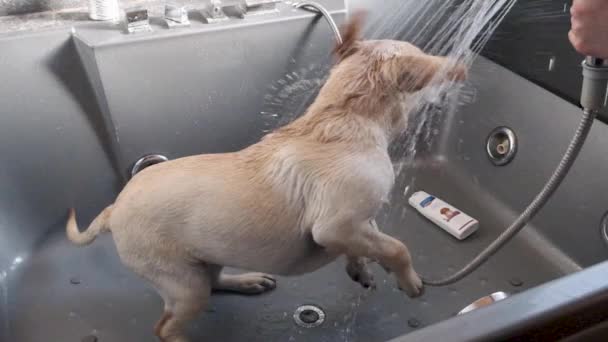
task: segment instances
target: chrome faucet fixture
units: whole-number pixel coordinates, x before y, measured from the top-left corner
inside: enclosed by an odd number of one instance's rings
[[[218,0],[212,0],[209,4],[202,9],[201,12],[205,22],[209,24],[220,22],[227,20],[228,18],[225,13],[223,8],[222,1]]]
[[[128,33],[133,33],[148,32],[153,31],[149,23],[149,19],[148,10],[140,7],[126,9],[125,13],[127,29]]]
[[[189,26],[190,22],[188,16],[188,12],[186,7],[173,4],[166,4],[165,7],[164,19],[167,24],[169,28]]]

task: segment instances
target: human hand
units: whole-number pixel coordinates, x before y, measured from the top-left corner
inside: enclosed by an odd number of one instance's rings
[[[583,55],[601,58],[608,59],[608,0],[574,0],[571,10],[571,29],[569,33],[569,37],[570,41],[576,50]]]

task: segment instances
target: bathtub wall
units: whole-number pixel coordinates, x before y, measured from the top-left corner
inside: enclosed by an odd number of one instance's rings
[[[78,25],[73,35],[69,28],[0,36],[0,140],[0,274],[27,256],[54,226],[66,219],[67,208],[76,207],[83,227],[104,207],[109,204],[128,178],[131,166],[140,157],[149,153],[162,153],[172,158],[195,153],[234,151],[254,142],[270,129],[305,109],[305,105],[320,85],[329,65],[334,38],[326,22],[314,19],[314,14],[285,7],[283,15],[263,16],[216,25],[206,25],[194,20],[191,28],[170,31],[160,23],[153,21],[154,33],[128,36],[118,27],[108,24]],[[343,1],[323,1],[340,22],[345,12]],[[285,85],[292,85],[288,93],[280,93]]]

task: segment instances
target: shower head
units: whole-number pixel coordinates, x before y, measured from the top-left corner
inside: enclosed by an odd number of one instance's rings
[[[608,61],[603,59],[588,56],[582,64],[583,68],[583,83],[581,95],[581,106],[587,111],[593,111],[597,113],[605,107],[606,107],[608,98]]]

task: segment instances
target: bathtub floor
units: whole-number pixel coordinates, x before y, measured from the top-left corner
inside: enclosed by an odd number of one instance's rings
[[[367,342],[384,341],[450,317],[474,300],[495,291],[517,292],[560,276],[564,271],[563,262],[547,255],[547,248],[528,238],[517,238],[487,264],[466,279],[452,286],[426,289],[422,298],[410,299],[396,288],[394,279],[374,264],[378,289],[369,291],[352,282],[345,273],[343,259],[309,275],[293,278],[280,278],[276,291],[258,296],[214,294],[210,306],[191,326],[191,335],[194,341],[363,341]],[[152,327],[161,314],[161,299],[146,284],[121,265],[110,235],[103,236],[86,249],[69,245],[64,236],[62,226],[58,226],[9,276],[5,292],[4,314],[9,317],[8,328],[9,341],[29,342],[50,341],[80,341],[88,335],[95,335],[100,342],[156,341],[152,333]],[[403,189],[397,189],[393,202],[401,203],[378,218],[383,230],[405,241],[410,248],[418,271],[422,274],[435,276],[446,275],[465,263],[504,228],[506,224],[490,212],[487,200],[473,192],[454,187],[459,182],[447,175],[442,167],[416,172],[410,190],[423,189],[452,200],[452,204],[478,218],[482,224],[479,231],[464,242],[457,241],[428,222],[403,204]],[[314,303],[326,312],[326,322],[319,327],[307,329],[295,325],[292,316],[297,306]]]

